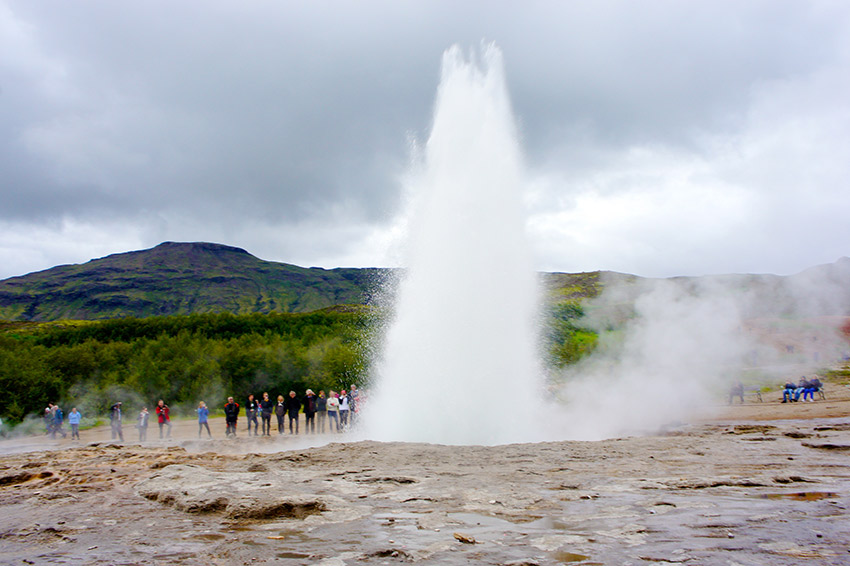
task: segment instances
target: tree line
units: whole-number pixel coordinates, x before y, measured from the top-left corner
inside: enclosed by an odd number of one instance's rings
[[[250,393],[313,389],[338,389],[362,379],[366,366],[371,314],[357,310],[349,312],[322,311],[305,314],[282,313],[237,315],[227,313],[143,318],[128,318],[89,322],[76,321],[11,328],[0,334],[0,414],[14,422],[41,411],[49,401],[75,405],[87,415],[104,414],[114,401],[152,407],[158,399],[165,399],[179,414],[181,405],[187,410],[203,399],[212,407],[222,404],[229,394],[243,399]]]
[[[365,308],[329,309],[304,314],[280,313],[235,315],[226,313],[31,324],[0,323],[0,416],[13,422],[41,413],[48,402],[58,402],[68,411],[74,405],[87,417],[104,416],[113,402],[122,401],[127,408],[151,407],[163,398],[177,414],[191,414],[201,399],[214,409],[221,406],[229,394],[242,401],[250,394],[299,392],[348,388],[353,383],[365,385],[374,336],[382,324],[377,310]],[[597,334],[578,325],[584,313],[578,304],[562,303],[551,308],[546,330],[550,366],[558,367],[573,363],[593,349]]]

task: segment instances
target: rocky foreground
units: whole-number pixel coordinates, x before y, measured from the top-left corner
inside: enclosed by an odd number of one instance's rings
[[[0,562],[7,564],[302,564],[320,565],[389,564],[410,562],[456,564],[654,564],[747,565],[850,564],[850,418],[834,418],[730,424],[716,423],[687,426],[658,435],[593,442],[561,442],[490,447],[466,447],[362,441],[269,453],[262,440],[153,442],[147,445],[121,445],[99,442],[60,449],[5,455],[0,460]],[[257,453],[232,454],[236,448]]]

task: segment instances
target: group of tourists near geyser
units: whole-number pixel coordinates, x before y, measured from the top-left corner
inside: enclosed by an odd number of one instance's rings
[[[350,390],[330,391],[328,395],[321,389],[317,395],[309,388],[303,397],[298,397],[295,391],[290,391],[287,396],[279,395],[274,399],[267,391],[257,398],[254,394],[248,395],[244,408],[244,415],[247,421],[247,436],[271,436],[272,416],[276,420],[278,436],[285,434],[288,422],[289,434],[299,434],[299,414],[304,413],[304,434],[347,431],[353,425],[360,410],[362,398],[355,385],[351,385]],[[159,400],[152,413],[144,406],[134,420],[140,442],[147,441],[147,432],[152,419],[157,423],[160,439],[171,437],[172,428],[170,407],[163,400]],[[236,437],[242,408],[232,397],[228,397],[224,409],[226,437]],[[45,424],[48,434],[55,438],[56,434],[67,436],[63,428],[64,414],[57,405],[50,404],[45,410]],[[128,421],[121,402],[116,402],[109,409],[112,440],[124,441],[123,426]],[[202,437],[203,433],[212,438],[209,422],[210,411],[205,402],[201,401],[196,410],[198,422],[198,437]],[[75,406],[66,418],[71,426],[72,438],[79,439],[79,426],[82,416]]]
[[[360,395],[355,385],[351,385],[349,391],[342,390],[338,393],[331,390],[327,396],[322,389],[317,395],[309,388],[303,398],[299,399],[294,391],[290,391],[288,396],[278,395],[274,401],[266,391],[259,400],[253,394],[248,396],[245,411],[248,425],[248,434],[270,436],[271,432],[272,414],[276,417],[278,434],[284,434],[287,422],[290,434],[299,434],[299,413],[302,409],[305,416],[305,433],[312,434],[317,432],[324,433],[327,426],[331,432],[340,432],[348,429],[353,424],[360,407]],[[240,406],[230,397],[224,408],[228,435],[235,435]],[[262,422],[262,434],[259,426]]]

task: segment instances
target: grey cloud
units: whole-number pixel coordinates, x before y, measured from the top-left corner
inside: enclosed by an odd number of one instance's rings
[[[0,44],[10,48],[0,59],[0,160],[6,178],[0,222],[35,222],[67,216],[95,221],[98,215],[126,218],[128,223],[161,220],[152,227],[137,226],[139,233],[171,240],[183,229],[175,223],[218,227],[222,238],[242,230],[233,223],[278,224],[282,232],[305,222],[324,232],[310,241],[327,242],[319,257],[338,257],[330,247],[343,226],[320,226],[329,208],[345,204],[357,233],[389,225],[402,205],[400,178],[408,164],[407,138],[427,136],[442,51],[455,42],[473,49],[482,40],[494,40],[504,52],[508,82],[530,166],[554,178],[541,202],[567,203],[578,186],[621,162],[622,153],[632,147],[670,147],[672,153],[715,158],[715,150],[705,145],[705,137],[735,136],[752,124],[751,108],[763,91],[788,80],[805,80],[823,69],[846,67],[848,10],[841,2],[688,2],[529,2],[521,8],[489,2],[248,2],[110,2],[64,3],[13,0],[0,3],[0,24],[15,27]],[[726,166],[715,175],[761,186],[771,177],[766,156],[758,171],[744,175]],[[802,112],[808,103],[803,95],[783,107]],[[614,194],[635,188],[608,184],[598,189]]]

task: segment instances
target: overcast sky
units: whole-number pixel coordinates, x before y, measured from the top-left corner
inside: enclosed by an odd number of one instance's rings
[[[261,258],[309,267],[387,266],[403,207],[403,179],[410,163],[411,140],[427,139],[443,51],[455,43],[471,49],[487,39],[503,50],[508,86],[526,154],[528,227],[538,270],[574,272],[604,269],[655,277],[740,272],[788,274],[850,254],[850,1],[777,1],[522,2],[356,1],[349,2],[91,1],[0,0],[0,278],[154,246],[163,241],[209,241],[241,247]]]

